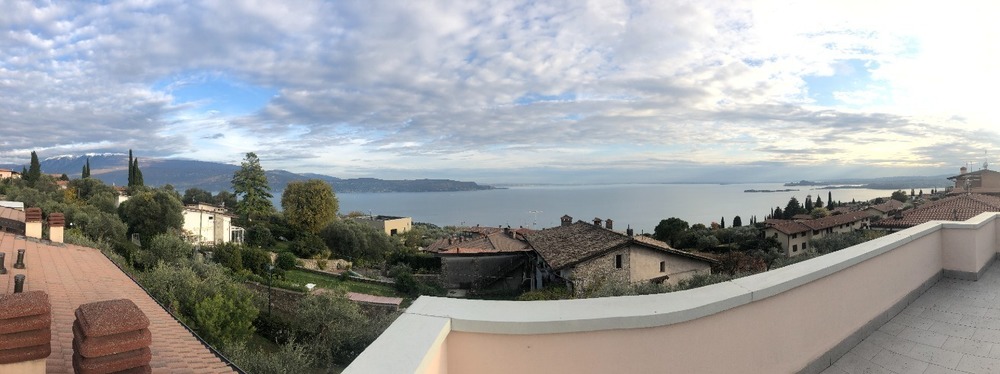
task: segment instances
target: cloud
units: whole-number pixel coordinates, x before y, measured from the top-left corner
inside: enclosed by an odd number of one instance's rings
[[[63,153],[109,152],[135,148],[150,156],[232,161],[255,150],[267,167],[338,174],[377,173],[392,164],[426,171],[501,170],[511,165],[540,170],[612,167],[652,170],[722,160],[731,165],[885,165],[950,167],[969,153],[1000,148],[990,125],[997,116],[980,88],[1000,83],[990,58],[996,47],[968,42],[960,35],[1000,36],[982,3],[958,3],[944,13],[932,5],[891,2],[864,3],[820,2],[789,4],[763,0],[701,3],[589,1],[456,3],[452,2],[198,1],[167,1],[37,4],[29,2],[0,3],[0,51],[0,106],[4,138],[0,143],[0,161],[22,161],[31,149]],[[900,7],[906,7],[908,17],[897,17]],[[942,24],[930,31],[924,24]]]

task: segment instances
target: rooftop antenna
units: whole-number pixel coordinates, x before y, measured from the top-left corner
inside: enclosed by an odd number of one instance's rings
[[[527,213],[533,214],[534,216],[532,226],[533,230],[537,225],[537,216],[539,213],[543,213],[542,211],[538,210],[531,210]]]

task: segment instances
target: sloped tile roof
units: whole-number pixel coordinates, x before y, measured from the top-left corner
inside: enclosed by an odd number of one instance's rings
[[[49,295],[52,309],[51,341],[52,352],[46,360],[47,372],[52,373],[73,372],[73,324],[76,317],[74,312],[81,305],[98,301],[121,299],[131,299],[150,320],[152,363],[153,372],[218,373],[235,371],[215,355],[190,332],[159,305],[140,287],[97,249],[65,244],[52,244],[9,233],[0,233],[0,251],[7,253],[9,274],[0,275],[0,294],[12,293],[14,288],[13,275],[26,274],[24,291],[44,291]],[[17,249],[25,249],[25,269],[14,269],[10,266]]]
[[[814,230],[823,230],[845,224],[856,222],[870,217],[869,213],[861,212],[854,212],[850,213],[829,216],[817,219],[807,220],[767,220],[766,223],[772,228],[787,235],[799,233]]]
[[[909,228],[933,220],[964,221],[984,212],[1000,212],[1000,198],[993,196],[973,193],[951,196],[925,204],[917,208],[902,212],[902,218],[888,217],[873,224],[874,227],[889,228]]]
[[[632,243],[639,244],[649,248],[713,263],[713,259],[670,248],[666,243],[642,235],[630,237],[624,233],[611,230],[582,221],[579,221],[567,226],[561,226],[533,232],[526,235],[526,239],[533,249],[554,269],[558,270],[592,258],[601,254]]]
[[[895,199],[891,199],[881,204],[873,205],[867,209],[874,209],[884,214],[894,210],[902,209],[905,204]]]
[[[477,228],[466,229],[466,232],[474,233],[482,235],[471,239],[452,240],[452,243],[448,244],[448,239],[442,239],[435,242],[428,246],[424,251],[447,254],[498,253],[521,252],[532,250],[524,239],[524,234],[533,231],[529,229],[510,230],[509,232],[505,232],[501,229],[493,228]],[[510,237],[512,232],[515,237]]]

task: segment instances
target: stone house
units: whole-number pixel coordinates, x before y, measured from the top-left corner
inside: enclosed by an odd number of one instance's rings
[[[665,243],[643,236],[635,236],[630,229],[623,233],[600,225],[600,220],[596,219],[594,224],[581,221],[570,223],[571,219],[564,215],[561,226],[525,234],[526,239],[536,255],[532,283],[533,288],[541,288],[553,282],[564,282],[575,292],[579,293],[609,281],[614,281],[629,284],[648,282],[673,284],[697,274],[708,274],[716,260],[671,248]]]
[[[528,229],[474,228],[465,229],[461,235],[440,240],[424,249],[441,259],[441,284],[449,290],[460,290],[456,294],[464,292],[490,293],[497,292],[513,292],[530,288],[532,251],[525,240],[523,235]]]
[[[782,220],[770,219],[765,221],[764,236],[776,239],[781,245],[787,256],[795,256],[808,249],[808,242],[813,239],[818,239],[830,234],[851,232],[869,227],[871,216],[867,211],[861,211],[824,217],[810,220]]]

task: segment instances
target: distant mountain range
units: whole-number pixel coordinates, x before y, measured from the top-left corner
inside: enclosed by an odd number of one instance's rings
[[[174,159],[140,158],[139,162],[146,186],[160,186],[171,183],[179,192],[191,188],[199,188],[211,191],[232,190],[231,181],[233,174],[241,166],[214,162]],[[486,190],[494,187],[475,183],[443,179],[387,180],[372,178],[343,179],[326,175],[310,173],[299,174],[283,170],[267,170],[266,175],[273,191],[282,191],[289,182],[298,180],[315,179],[323,180],[331,184],[337,193],[391,192],[432,192]],[[109,184],[120,185],[127,185],[128,158],[127,154],[90,154],[91,175]],[[66,174],[72,178],[79,178],[88,156],[60,156],[41,160],[42,173],[53,174]],[[7,168],[20,171],[24,165],[0,165],[0,168]]]
[[[937,188],[953,186],[953,182],[946,179],[953,175],[940,175],[938,176],[907,176],[891,177],[869,178],[851,178],[837,179],[822,181],[816,181],[802,180],[798,182],[791,182],[783,184],[786,186],[817,186],[827,188],[847,188],[858,187],[862,188],[892,190],[930,187]]]

